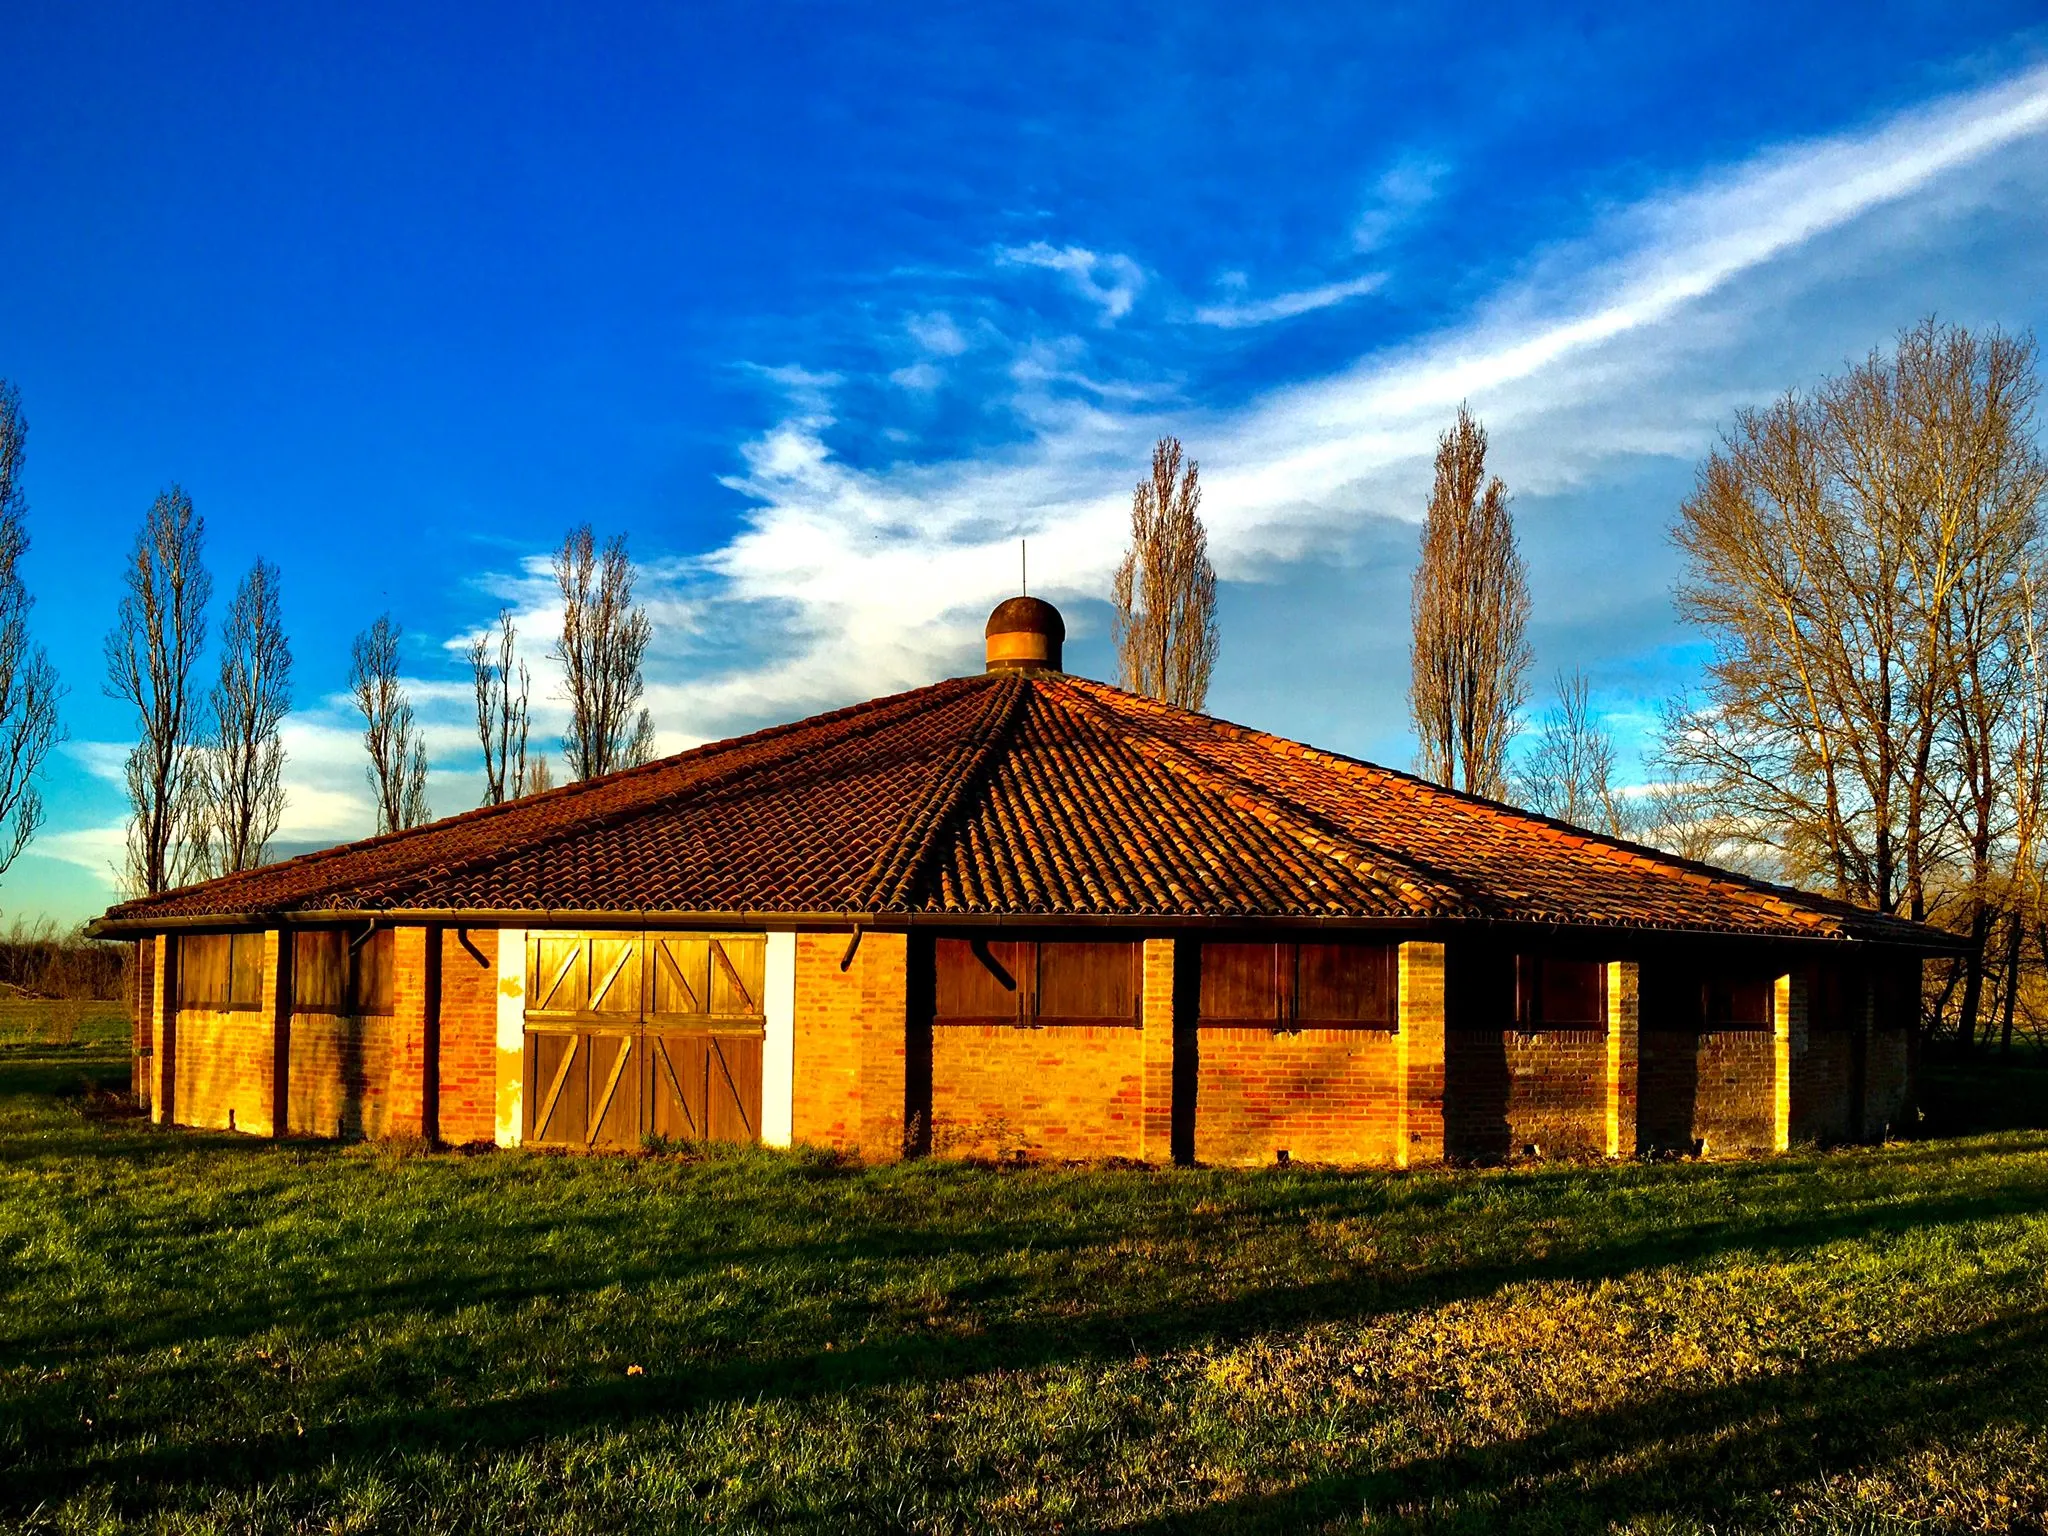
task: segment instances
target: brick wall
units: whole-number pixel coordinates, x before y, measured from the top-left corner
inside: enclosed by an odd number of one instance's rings
[[[1901,1126],[1911,1100],[1911,1044],[1909,1032],[1902,1028],[1875,1027],[1870,1033],[1867,1057],[1863,1135],[1874,1137]]]
[[[178,1125],[270,1134],[274,1037],[258,1009],[212,1010],[180,1007],[177,1011],[175,1039],[175,1112]]]
[[[1774,1118],[1774,1039],[1768,1030],[1700,1031],[1696,1039],[1696,1083],[1692,1119],[1693,1135],[1707,1155],[1762,1152],[1772,1150]]]
[[[1451,1030],[1446,1041],[1446,1147],[1451,1157],[1486,1160],[1522,1155],[1532,1149],[1539,1155],[1601,1155],[1607,1150],[1608,1039],[1602,1029],[1525,1031],[1464,1028]]]
[[[1393,1031],[1366,1029],[1307,1029],[1281,1033],[1269,1028],[1202,1027],[1199,1032],[1194,1154],[1201,1163],[1240,1164],[1271,1163],[1283,1148],[1293,1159],[1342,1163],[1395,1161],[1400,1127],[1400,1060]]]
[[[384,1135],[409,1138],[433,1134],[435,1127],[428,1112],[432,1081],[438,1065],[430,1024],[439,955],[429,956],[429,942],[438,930],[416,925],[396,927],[393,931],[392,1013],[389,1023]]]
[[[1081,1159],[1141,1156],[1145,1035],[1131,1027],[1062,1026],[1033,1029],[1010,1026],[948,1025],[932,1029],[931,1149],[936,1155]]]
[[[1857,1041],[1853,1028],[1810,1029],[1803,1052],[1793,1060],[1791,1137],[1796,1141],[1838,1142],[1855,1134],[1854,1096]]]
[[[793,1044],[792,1142],[852,1150],[860,1144],[860,1062],[863,966],[867,939],[846,971],[839,967],[850,937],[847,933],[799,933],[796,938]]]
[[[498,935],[495,930],[445,928],[440,935],[438,1066],[438,1134],[441,1140],[456,1145],[494,1140],[496,1119],[496,1056]]]
[[[860,1151],[869,1162],[900,1160],[906,1149],[906,1082],[908,1031],[909,942],[907,934],[868,932],[855,959],[859,975],[860,1067]]]
[[[291,1016],[288,1085],[290,1131],[320,1136],[375,1137],[388,1133],[387,1093],[393,1022],[389,1017],[354,1017],[297,1011]]]

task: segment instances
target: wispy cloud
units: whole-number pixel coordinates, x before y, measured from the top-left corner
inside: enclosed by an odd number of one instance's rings
[[[1005,248],[1000,254],[1005,263],[1040,268],[1062,274],[1076,292],[1100,308],[1099,322],[1106,326],[1129,314],[1146,278],[1142,267],[1129,257],[1118,253],[1100,253],[1077,246],[1056,247],[1042,240],[1023,247]]]
[[[1450,169],[1446,162],[1412,153],[1398,159],[1377,178],[1351,229],[1352,247],[1361,254],[1377,250],[1414,219],[1418,212],[1436,199]]]
[[[1259,326],[1324,309],[1372,292],[1385,284],[1385,273],[1372,273],[1357,278],[1275,295],[1267,299],[1208,304],[1195,309],[1195,319],[1203,324],[1229,329]]]
[[[744,468],[726,482],[757,503],[742,533],[704,561],[729,603],[773,607],[791,643],[772,660],[676,691],[672,704],[695,733],[918,681],[972,663],[978,615],[1008,588],[1016,536],[1031,536],[1035,585],[1050,594],[1099,594],[1117,556],[1129,470],[1159,431],[1172,429],[1201,448],[1213,547],[1225,577],[1253,575],[1264,561],[1329,543],[1362,513],[1410,515],[1419,498],[1435,433],[1461,398],[1482,405],[1498,440],[1513,441],[1523,487],[1564,486],[1615,454],[1695,454],[1725,398],[1680,400],[1646,389],[1678,350],[1710,351],[1731,342],[1726,315],[1692,331],[1673,324],[1751,274],[2048,126],[2048,69],[1900,115],[1869,130],[1782,149],[1614,214],[1580,243],[1551,250],[1468,322],[1226,411],[1163,411],[1142,399],[1073,405],[1012,448],[971,459],[858,469],[831,451],[832,411],[802,405],[743,448]],[[1126,313],[1139,268],[1118,257],[1128,280],[1113,288],[1099,279],[1105,257],[1040,244],[1011,258],[1067,273],[1110,312]],[[1885,314],[1866,335],[1875,340],[1898,322]],[[1928,234],[1901,226],[1896,239]]]

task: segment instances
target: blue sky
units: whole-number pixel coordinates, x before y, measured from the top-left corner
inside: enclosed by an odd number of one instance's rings
[[[280,563],[298,668],[285,841],[309,845],[367,832],[371,813],[342,690],[349,637],[388,607],[406,627],[406,664],[434,746],[434,808],[466,809],[480,791],[460,647],[507,601],[548,691],[545,553],[573,521],[630,534],[657,627],[649,696],[670,749],[976,667],[985,609],[1013,588],[1018,537],[1032,538],[1033,587],[1067,609],[1075,670],[1111,676],[1103,598],[1150,441],[1172,430],[1202,463],[1225,628],[1214,712],[1380,760],[1406,763],[1406,592],[1432,440],[1463,397],[1489,422],[1533,572],[1539,708],[1555,669],[1583,665],[1616,732],[1632,744],[1696,655],[1670,617],[1668,524],[1698,459],[1735,408],[1829,373],[1921,316],[2039,328],[2048,302],[2048,34],[2033,6],[1477,7],[999,6],[373,7],[38,7],[13,16],[0,73],[0,370],[24,395],[36,624],[69,688],[47,832],[0,885],[0,913],[82,918],[109,900],[123,810],[114,776],[133,726],[100,689],[122,553],[157,489],[181,482],[204,517],[222,595],[257,554]]]

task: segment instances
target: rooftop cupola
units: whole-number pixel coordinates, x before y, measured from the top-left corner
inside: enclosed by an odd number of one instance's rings
[[[990,672],[1028,669],[1061,670],[1065,629],[1061,615],[1055,606],[1036,597],[1020,596],[1006,600],[995,608],[986,625],[986,669]]]

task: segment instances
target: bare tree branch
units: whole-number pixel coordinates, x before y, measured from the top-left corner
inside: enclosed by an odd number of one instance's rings
[[[131,551],[116,622],[105,643],[108,694],[136,708],[140,738],[127,759],[125,773],[131,809],[124,885],[136,895],[157,895],[191,877],[198,848],[192,835],[200,767],[195,742],[198,711],[190,676],[205,642],[211,581],[203,563],[204,524],[181,489],[175,486],[157,496]]]
[[[235,591],[223,630],[219,680],[210,697],[211,735],[202,756],[201,801],[195,828],[207,874],[228,874],[262,865],[283,813],[281,724],[290,708],[292,659],[282,623],[280,574],[277,567],[259,559]]]
[[[353,698],[365,721],[364,743],[370,759],[366,772],[376,800],[378,833],[405,830],[433,819],[426,798],[427,754],[409,699],[399,680],[399,640],[403,630],[386,613],[356,638],[352,645],[350,683]]]
[[[0,875],[5,873],[40,828],[45,813],[37,782],[50,749],[64,737],[56,712],[61,690],[45,650],[30,639],[27,620],[33,601],[20,577],[20,564],[29,547],[22,476],[27,428],[16,388],[0,380]]]
[[[480,633],[468,650],[473,677],[477,725],[483,755],[487,787],[482,804],[493,805],[527,793],[527,754],[530,678],[525,662],[515,659],[516,630],[509,607],[499,612],[494,658],[490,635]]]
[[[643,692],[642,663],[652,630],[644,611],[633,602],[635,575],[623,534],[610,540],[599,554],[589,525],[582,525],[568,532],[552,563],[564,606],[562,637],[555,657],[563,663],[572,719],[563,743],[572,779],[590,779],[630,765],[636,752],[653,753],[652,722],[639,707]]]
[[[1184,467],[1180,440],[1167,436],[1155,445],[1150,478],[1136,484],[1131,515],[1131,542],[1114,578],[1114,631],[1124,688],[1194,711],[1203,708],[1218,649],[1215,574],[1206,554],[1206,530],[1199,516],[1201,496],[1198,465],[1190,459]]]
[[[1637,837],[1643,829],[1644,816],[1614,782],[1617,755],[1614,740],[1592,708],[1589,680],[1582,671],[1557,675],[1557,703],[1546,713],[1539,733],[1514,781],[1520,802],[1542,814],[1618,837]]]
[[[1439,439],[1434,480],[1412,592],[1411,711],[1420,744],[1418,769],[1425,778],[1473,793],[1501,799],[1508,791],[1507,757],[1517,711],[1526,698],[1525,678],[1530,656],[1525,634],[1529,605],[1525,568],[1518,550],[1503,482],[1486,476],[1486,431],[1461,404],[1455,424]]]

